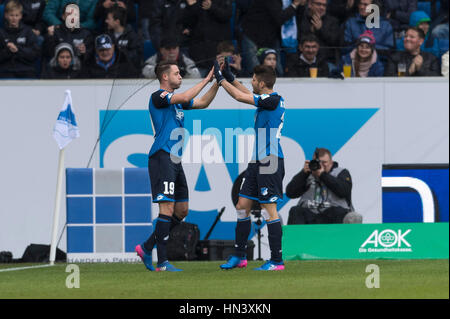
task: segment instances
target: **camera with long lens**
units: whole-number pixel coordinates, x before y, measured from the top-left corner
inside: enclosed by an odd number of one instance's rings
[[[320,169],[321,167],[321,163],[319,159],[319,151],[316,147],[315,154],[314,152],[315,156],[309,163],[308,166],[311,171],[315,171]]]

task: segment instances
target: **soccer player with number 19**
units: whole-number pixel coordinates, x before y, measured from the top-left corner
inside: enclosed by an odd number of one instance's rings
[[[269,244],[271,252],[271,258],[260,267],[254,270],[270,271],[284,270],[284,263],[282,259],[282,227],[277,211],[277,203],[283,199],[282,182],[285,173],[283,155],[280,145],[280,137],[283,124],[285,111],[283,98],[272,90],[276,80],[276,74],[272,67],[260,66],[255,67],[252,81],[253,95],[248,89],[235,79],[229,68],[227,58],[222,68],[215,60],[214,73],[217,81],[235,100],[252,105],[257,107],[255,119],[256,143],[254,151],[254,158],[248,165],[239,194],[239,199],[236,206],[237,214],[237,224],[235,234],[235,254],[230,256],[225,264],[219,267],[223,269],[243,268],[247,266],[246,252],[247,242],[251,229],[250,211],[254,201],[259,201],[262,208],[261,212],[267,223]]]
[[[147,269],[151,271],[181,271],[168,262],[166,245],[171,228],[180,222],[188,214],[188,187],[181,162],[182,150],[184,139],[184,110],[207,108],[216,95],[219,87],[216,83],[200,98],[194,99],[213,78],[213,68],[201,82],[182,93],[174,93],[181,85],[182,79],[177,63],[163,62],[157,65],[155,72],[160,83],[160,89],[152,94],[149,103],[149,109],[155,140],[150,150],[148,166],[152,192],[153,202],[159,203],[159,214],[153,234],[149,238],[145,243],[136,246],[135,250],[142,260]],[[152,250],[156,243],[158,261],[156,269],[152,266]]]

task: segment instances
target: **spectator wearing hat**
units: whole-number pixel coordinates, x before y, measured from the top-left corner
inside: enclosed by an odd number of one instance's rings
[[[48,29],[47,35],[45,36],[43,48],[44,59],[47,63],[54,55],[56,46],[61,43],[69,43],[73,48],[75,54],[80,60],[83,63],[90,59],[94,52],[93,36],[90,30],[81,26],[68,28],[65,22],[64,24],[57,25]],[[64,21],[70,15],[66,10],[67,6],[74,4],[72,3],[67,3],[64,7],[62,12],[61,19]]]
[[[366,11],[367,7],[372,4],[374,4],[374,0],[359,0],[357,7],[359,12],[355,16],[348,19],[344,26],[344,45],[347,47],[341,51],[345,54],[349,53],[358,41],[360,35],[369,29],[366,23],[366,20],[370,13]],[[379,27],[370,29],[373,33],[376,43],[376,48],[379,54],[384,53],[388,54],[395,46],[393,26],[382,16],[380,18],[380,23]]]
[[[22,5],[17,1],[10,1],[5,5],[4,18],[5,16],[4,28],[0,28],[0,78],[36,78],[35,60],[40,56],[40,50],[37,37],[29,26],[23,24],[21,20],[22,18]]]
[[[109,35],[105,34],[100,34],[95,40],[95,54],[86,65],[83,72],[83,76],[90,78],[109,78],[113,79],[118,78],[138,78],[139,74],[131,62],[130,62],[125,54],[121,54],[116,48],[113,41]]]
[[[310,77],[310,68],[317,68],[317,77],[328,77],[329,71],[328,64],[326,60],[323,56],[319,55],[320,46],[319,41],[314,34],[310,34],[303,37],[298,47],[299,51],[293,54],[288,54],[286,60],[286,66],[285,75],[288,77]]]
[[[146,60],[142,73],[145,78],[149,78],[154,79],[156,78],[155,70],[156,66],[159,62],[165,61],[169,61],[177,63],[180,71],[181,76],[184,78],[201,78],[200,72],[193,61],[186,55],[180,51],[179,42],[175,37],[169,36],[162,39],[160,47],[159,52],[155,54]]]
[[[406,51],[400,51],[396,52],[390,56],[385,71],[385,76],[398,76],[400,71],[399,66],[402,65],[406,68],[404,76],[440,76],[441,72],[440,68],[439,61],[435,56],[430,53],[421,51],[421,47],[424,41],[425,37],[424,31],[416,27],[408,27],[403,43]]]
[[[126,54],[128,58],[139,71],[142,67],[143,61],[143,40],[141,36],[135,32],[131,26],[126,24],[127,14],[125,9],[119,6],[114,6],[107,11],[105,23],[106,22],[108,33],[115,42],[117,48],[122,54]]]
[[[382,63],[379,59],[375,48],[376,42],[372,32],[369,30],[360,35],[355,49],[351,50],[353,51],[342,58],[340,69],[338,70],[343,71],[343,65],[352,65],[352,70],[351,77],[382,77],[384,73],[384,67]]]
[[[260,65],[263,65],[268,66],[274,69],[275,71],[277,68],[277,55],[278,55],[276,50],[269,48],[262,48],[258,50],[257,55]]]
[[[438,39],[431,37],[430,26],[430,22],[431,20],[427,13],[423,11],[414,11],[410,17],[410,27],[416,27],[421,28],[425,35],[425,40],[421,47],[421,51],[431,53],[437,57],[440,57],[440,52]],[[404,50],[403,40],[397,48],[399,50]]]
[[[41,77],[43,79],[75,79],[80,77],[81,73],[81,63],[78,57],[74,53],[72,46],[68,43],[63,42],[57,45],[55,49],[55,54],[47,66],[44,70]]]

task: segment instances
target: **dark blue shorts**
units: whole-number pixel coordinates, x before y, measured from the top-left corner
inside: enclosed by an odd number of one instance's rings
[[[283,193],[282,182],[285,174],[284,165],[284,159],[274,156],[270,156],[270,162],[262,163],[258,161],[249,163],[243,181],[239,196],[257,201],[261,203],[276,203],[283,200]]]
[[[183,168],[181,163],[174,163],[171,159],[170,154],[162,150],[161,150],[150,156],[148,163],[148,168],[152,193],[153,198],[153,202],[171,201],[172,202],[185,202],[189,200],[188,188],[186,179]]]

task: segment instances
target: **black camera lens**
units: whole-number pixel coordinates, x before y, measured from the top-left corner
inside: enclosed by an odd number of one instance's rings
[[[308,166],[311,171],[315,171],[320,169],[321,167],[320,161],[317,159],[313,159],[309,162]]]

